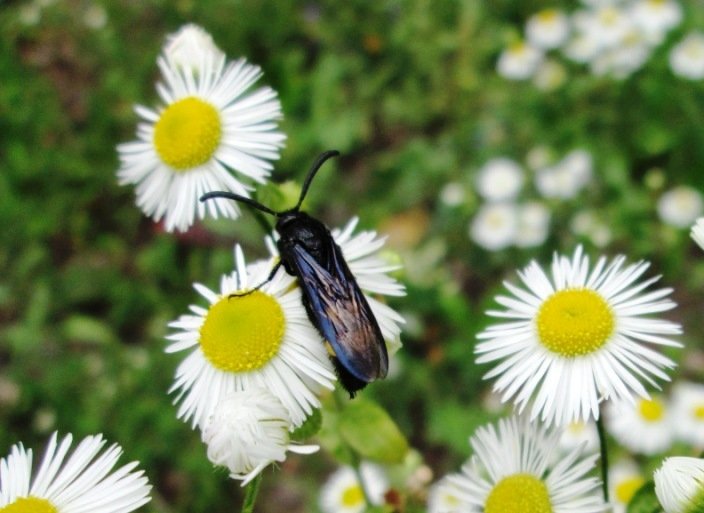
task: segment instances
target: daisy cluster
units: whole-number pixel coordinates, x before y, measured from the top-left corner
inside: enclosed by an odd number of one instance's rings
[[[530,16],[526,21],[524,29],[524,38],[513,43],[502,51],[497,61],[497,70],[500,75],[511,80],[532,80],[540,89],[553,89],[562,85],[566,77],[566,70],[559,60],[550,55],[554,52],[559,52],[570,61],[587,66],[594,75],[609,76],[618,79],[626,78],[643,67],[659,47],[665,43],[670,33],[680,25],[683,19],[683,9],[677,0],[583,0],[584,5],[571,13],[555,8],[544,9]],[[672,47],[669,54],[669,63],[674,74],[687,79],[696,80],[704,78],[704,35],[693,31]]]
[[[496,157],[486,162],[478,171],[475,178],[476,190],[484,201],[470,222],[469,233],[472,240],[489,251],[498,251],[513,246],[521,248],[536,247],[544,243],[549,234],[551,215],[550,205],[575,198],[593,179],[593,163],[591,153],[582,149],[576,149],[569,152],[560,159],[553,158],[546,149],[540,148],[531,152],[527,158],[532,180],[533,190],[539,195],[538,199],[519,199],[528,179],[527,173],[519,163],[507,157]]]

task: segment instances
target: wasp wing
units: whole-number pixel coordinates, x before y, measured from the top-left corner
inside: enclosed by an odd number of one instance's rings
[[[295,244],[292,249],[294,258],[289,262],[296,269],[305,300],[304,301],[309,316],[326,340],[330,343],[341,366],[364,384],[386,376],[388,368],[388,357],[385,343],[377,322],[367,301],[347,265],[339,248],[331,237],[326,251],[327,262],[320,262],[300,244]]]

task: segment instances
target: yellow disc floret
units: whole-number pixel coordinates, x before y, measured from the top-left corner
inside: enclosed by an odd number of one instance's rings
[[[692,410],[693,417],[698,420],[704,420],[704,404],[696,404]]]
[[[220,144],[222,129],[220,115],[214,106],[196,97],[186,97],[171,104],[163,111],[154,128],[154,143],[157,153],[163,161],[177,171],[185,171],[196,167],[208,161]]]
[[[364,505],[364,495],[360,485],[356,484],[355,485],[348,487],[343,491],[341,501],[344,506],[350,508],[362,506]]]
[[[648,400],[644,399],[640,399],[638,407],[641,417],[648,422],[656,422],[662,420],[665,412],[665,407],[662,401],[655,399]]]
[[[573,288],[556,292],[546,299],[540,307],[536,319],[537,332],[540,342],[549,350],[565,357],[575,357],[587,355],[601,348],[609,339],[614,331],[615,321],[613,313],[608,303],[599,294],[592,290],[584,288]]]
[[[551,504],[548,490],[544,482],[536,477],[526,473],[521,473],[505,477],[494,486],[487,498],[484,510],[485,513],[552,513],[553,509]]]
[[[285,328],[285,317],[282,309],[276,298],[257,290],[246,294],[224,297],[210,307],[200,331],[200,345],[205,356],[213,366],[224,371],[235,372],[246,372],[261,368],[277,354],[283,339]]]
[[[0,513],[56,513],[58,512],[57,508],[46,499],[34,497],[30,496],[31,497],[25,497],[19,498],[4,507],[0,508]]]
[[[615,488],[615,496],[618,501],[623,504],[628,504],[636,492],[646,481],[640,476],[633,476],[620,482]]]

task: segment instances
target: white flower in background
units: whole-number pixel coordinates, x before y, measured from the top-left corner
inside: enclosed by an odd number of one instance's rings
[[[549,166],[554,160],[553,151],[548,147],[543,145],[539,145],[530,149],[526,156],[526,165],[533,171]]]
[[[704,218],[699,218],[692,227],[690,234],[691,238],[704,250]]]
[[[575,24],[578,32],[585,34],[590,38],[598,43],[600,50],[613,48],[621,44],[631,31],[633,27],[633,23],[628,14],[621,8],[617,5],[603,5],[589,11],[580,11],[572,18]]]
[[[630,6],[630,12],[635,24],[648,40],[655,44],[659,44],[664,38],[665,34],[680,24],[683,18],[683,11],[681,5],[675,0],[637,0]]]
[[[191,314],[183,315],[168,325],[178,331],[166,337],[171,341],[165,352],[190,352],[178,367],[171,391],[177,391],[176,402],[180,402],[177,416],[203,429],[223,398],[236,391],[246,391],[254,387],[264,387],[279,399],[287,410],[294,426],[299,426],[320,404],[318,396],[323,389],[333,389],[335,378],[325,347],[317,331],[311,324],[301,301],[301,293],[294,278],[281,269],[267,282],[268,277],[274,264],[272,260],[260,261],[246,266],[241,249],[238,245],[235,250],[236,270],[230,275],[222,275],[219,293],[199,284],[193,286],[209,303],[207,308],[191,305]]]
[[[514,417],[499,420],[497,427],[491,424],[478,428],[470,440],[474,455],[462,468],[461,474],[450,474],[447,479],[455,485],[459,499],[466,506],[459,511],[484,512],[498,511],[513,512],[594,513],[607,511],[599,492],[599,480],[588,475],[595,465],[597,454],[584,454],[584,447],[577,447],[561,458],[556,458],[557,444],[560,434],[558,430],[546,428],[544,424],[527,422],[527,418]]]
[[[596,247],[605,247],[611,240],[612,235],[609,226],[599,219],[595,212],[588,210],[584,210],[576,213],[570,224],[571,229],[574,234],[581,236],[588,237]]]
[[[405,296],[405,287],[387,273],[401,269],[400,265],[390,263],[382,258],[381,252],[387,237],[379,237],[376,232],[371,230],[354,233],[359,220],[355,216],[342,228],[335,228],[331,230],[331,235],[341,250],[349,268],[366,298],[378,323],[389,352],[390,357],[402,346],[400,339],[401,325],[405,322],[404,318],[388,305],[373,296]],[[279,235],[274,233],[274,237],[267,237],[265,242],[272,256],[278,258],[278,250],[274,241]]]
[[[636,30],[632,30],[625,37],[621,44],[613,48],[608,49],[596,57],[591,63],[590,68],[593,74],[598,75],[609,75],[617,79],[625,79],[641,68],[647,62],[652,52],[652,48],[651,43],[647,41],[642,33]]]
[[[192,24],[187,24],[182,27],[176,32],[168,36],[163,50],[165,57],[170,63],[178,68],[184,69],[184,73],[198,73],[201,68],[201,61],[204,59],[225,59],[226,55],[216,46],[211,35],[198,25]]]
[[[352,467],[342,467],[331,474],[321,489],[319,499],[319,505],[323,513],[363,513],[366,509],[365,492],[371,504],[376,505],[384,504],[384,495],[389,486],[388,478],[380,466],[366,462],[362,462],[359,469],[364,485],[364,490],[359,482],[357,474]]]
[[[240,178],[262,184],[273,169],[270,161],[278,159],[285,137],[276,127],[282,116],[281,107],[275,91],[267,87],[251,90],[262,74],[260,67],[249,64],[243,59],[228,63],[220,50],[210,48],[196,36],[183,40],[183,35],[176,35],[169,44],[171,53],[164,52],[158,60],[163,82],[156,84],[163,105],[156,110],[141,106],[135,108],[142,120],[137,127],[137,140],[118,145],[120,167],[117,174],[121,185],[136,185],[136,203],[145,213],[157,221],[163,218],[168,231],[189,229],[196,217],[202,219],[207,215],[237,217],[239,210],[234,202],[222,199],[200,202],[199,197],[206,192],[224,190],[248,197],[251,186]],[[170,55],[176,55],[179,64],[172,62]],[[197,58],[197,67],[189,60]],[[187,49],[185,44],[194,44],[193,48]]]
[[[446,205],[450,207],[455,207],[461,205],[466,199],[466,192],[464,186],[457,182],[448,182],[442,189],[440,193],[440,200]]]
[[[589,63],[597,57],[601,49],[601,45],[595,34],[580,32],[573,36],[564,46],[562,50],[565,56],[571,60],[578,63],[583,64]]]
[[[679,382],[673,387],[672,396],[673,421],[675,432],[679,440],[681,440],[693,446],[698,450],[704,449],[704,385],[698,383],[684,382]]]
[[[671,447],[674,440],[674,430],[672,414],[663,396],[655,395],[651,399],[639,398],[635,404],[623,402],[610,403],[607,410],[608,420],[607,426],[610,432],[619,443],[634,453],[649,455],[663,453]]]
[[[669,56],[669,62],[673,73],[681,77],[692,80],[699,80],[704,78],[704,34],[699,32],[692,32],[671,49]]]
[[[704,459],[689,457],[669,457],[664,460],[660,468],[654,472],[655,492],[660,503],[666,513],[698,513],[704,509]]]
[[[662,194],[657,203],[657,211],[662,221],[678,228],[682,228],[689,227],[700,216],[704,213],[704,201],[701,194],[696,189],[686,186],[677,186]]]
[[[525,80],[533,76],[539,65],[543,59],[543,53],[538,49],[523,41],[516,41],[501,52],[497,64],[497,72],[505,78],[512,80]]]
[[[591,180],[593,175],[591,154],[584,150],[574,150],[555,165],[537,170],[535,174],[535,184],[538,191],[546,198],[570,199],[576,196]]]
[[[566,82],[567,76],[567,71],[561,63],[554,59],[545,59],[538,67],[533,77],[533,84],[540,90],[548,92],[559,88]]]
[[[626,513],[626,507],[632,498],[638,490],[646,481],[644,476],[638,467],[631,460],[621,460],[609,467],[609,495],[613,509],[613,513]]]
[[[41,463],[32,478],[33,455],[32,450],[26,450],[21,443],[13,446],[8,456],[0,460],[0,510],[5,512],[80,513],[128,513],[149,502],[151,486],[141,470],[135,472],[138,462],[131,462],[112,472],[122,452],[121,446],[114,444],[101,453],[106,441],[100,435],[88,436],[82,440],[69,456],[69,452],[72,442],[72,435],[68,435],[59,441],[55,432],[50,439]]]
[[[292,426],[287,410],[279,400],[266,389],[258,386],[253,386],[246,390],[232,392],[222,397],[202,431],[202,440],[207,446],[207,456],[214,465],[227,467],[232,478],[242,480],[243,487],[272,462],[284,462],[287,451],[303,454],[310,454],[318,450],[318,446],[290,444],[289,433]]]
[[[518,228],[518,211],[516,206],[512,203],[488,203],[481,206],[479,210],[475,215],[470,224],[469,233],[472,240],[485,249],[492,251],[497,251],[505,248],[513,244],[515,240]]]
[[[483,165],[479,170],[476,176],[476,182],[477,192],[484,198],[489,201],[499,201],[512,199],[516,197],[521,190],[524,180],[524,173],[521,167],[512,159],[505,157],[498,157],[490,160]]]
[[[626,266],[625,256],[618,256],[609,263],[605,257],[600,257],[590,271],[589,257],[583,255],[581,245],[571,258],[554,254],[550,276],[534,261],[519,274],[524,288],[505,282],[511,296],[498,296],[496,300],[505,310],[486,312],[491,316],[504,319],[476,335],[480,342],[475,347],[477,364],[495,362],[495,366],[483,379],[496,378],[493,390],[502,394],[502,402],[513,398],[521,412],[533,398],[531,418],[539,417],[544,422],[564,425],[572,421],[599,418],[599,404],[606,399],[621,399],[633,401],[633,396],[649,397],[641,381],[657,387],[656,379],[670,380],[663,369],[672,369],[676,363],[653,349],[659,347],[682,347],[670,337],[682,333],[679,325],[653,316],[676,306],[668,297],[672,289],[645,290],[659,279],[659,276],[638,282],[650,265],[645,261]]]
[[[587,422],[581,421],[574,421],[567,424],[562,431],[559,443],[560,448],[566,450],[571,450],[579,446],[583,446],[585,451],[590,452],[595,451],[599,446],[598,434],[595,422],[591,420]]]
[[[570,23],[568,17],[560,10],[552,8],[539,11],[528,19],[526,25],[526,40],[535,47],[546,50],[553,49],[559,47],[565,42],[569,35],[570,31]]]
[[[518,206],[518,227],[514,242],[517,247],[533,247],[541,245],[547,238],[549,233],[550,219],[551,215],[549,210],[543,203],[536,201],[531,201]]]
[[[467,510],[467,505],[462,503],[457,487],[453,481],[449,476],[445,477],[431,486],[428,492],[427,509],[427,513],[460,513]]]

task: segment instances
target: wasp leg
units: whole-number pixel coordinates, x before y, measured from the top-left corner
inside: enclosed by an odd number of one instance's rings
[[[262,282],[255,287],[244,292],[239,292],[228,295],[228,299],[235,297],[243,297],[252,293],[253,292],[258,290],[267,283],[271,281],[280,267],[282,266],[282,262],[283,261],[279,260],[272,269],[266,280]]]

